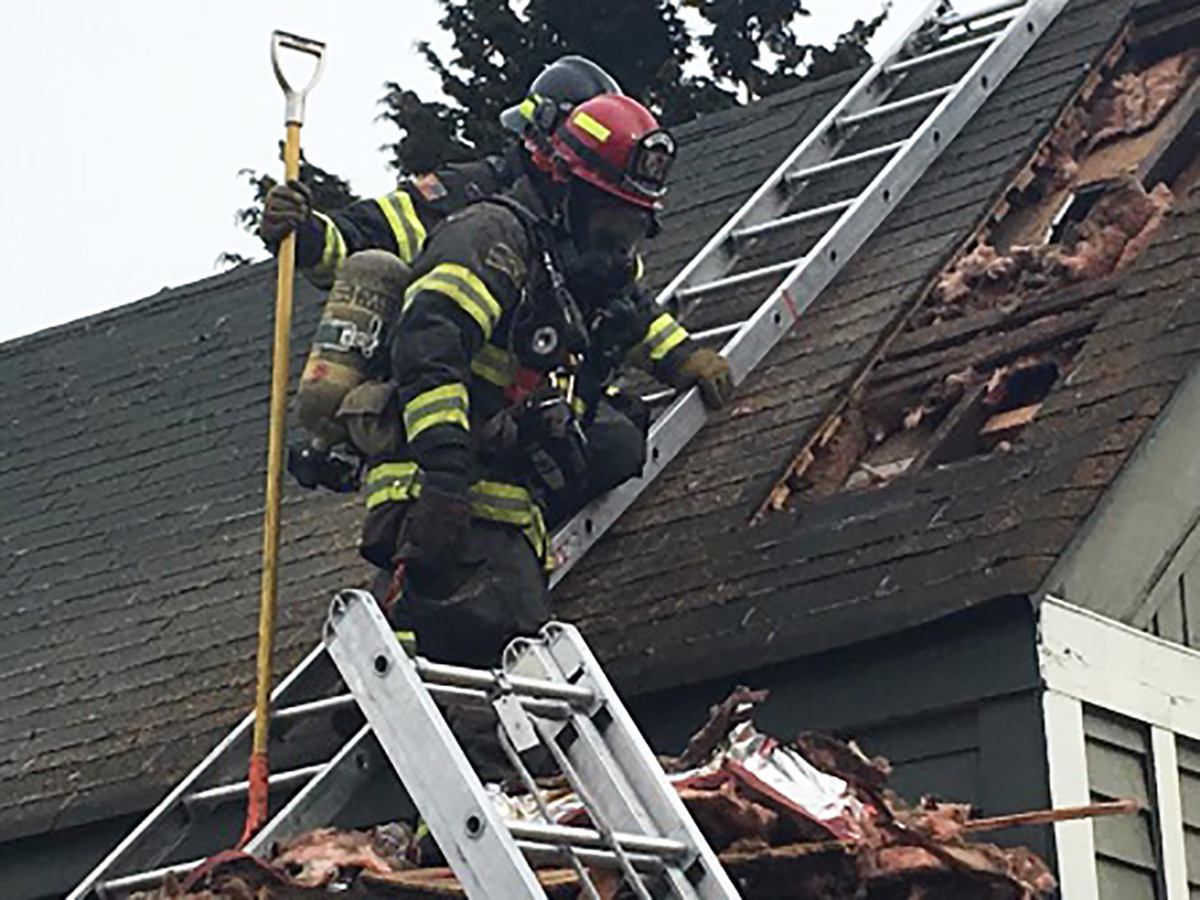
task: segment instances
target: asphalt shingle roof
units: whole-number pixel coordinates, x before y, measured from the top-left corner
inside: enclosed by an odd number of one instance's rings
[[[1105,313],[1092,341],[1135,348],[1117,356],[1088,346],[1073,383],[1057,389],[1028,433],[1028,449],[920,474],[876,491],[805,504],[752,530],[744,524],[803,439],[837,401],[872,349],[980,221],[1126,18],[1133,0],[1072,0],[1050,30],[740,393],[732,410],[710,426],[558,590],[558,613],[582,623],[621,682],[647,689],[721,675],[861,639],[1035,585],[1193,360],[1195,305],[1187,303],[1199,217],[1194,203],[1175,215],[1142,265],[1096,292]],[[248,706],[253,678],[273,267],[264,263],[222,275],[0,347],[0,573],[0,697],[0,840],[143,808],[186,773]],[[839,98],[857,75],[849,73],[680,128],[681,151],[665,233],[649,254],[651,278],[667,279]],[[284,672],[313,645],[331,592],[370,577],[355,550],[361,500],[289,488],[285,500],[277,671]],[[696,328],[747,311],[756,297],[736,291],[702,306],[688,322]],[[321,300],[315,290],[299,290],[296,336],[311,334]],[[295,341],[293,379],[298,375],[305,341]]]

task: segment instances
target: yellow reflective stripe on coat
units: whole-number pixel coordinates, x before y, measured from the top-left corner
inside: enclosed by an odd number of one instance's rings
[[[548,538],[542,511],[524,487],[503,482],[481,480],[470,486],[471,514],[478,518],[510,525],[520,529],[541,561],[547,562]],[[420,469],[414,461],[379,464],[371,468],[366,475],[368,511],[385,502],[409,502],[420,497],[421,487]]]
[[[541,509],[526,490],[520,486],[490,481],[480,481],[471,487],[472,513],[478,517],[519,527],[541,561],[547,561],[548,537]]]
[[[410,196],[404,191],[398,190],[374,200],[381,209],[391,228],[397,247],[397,254],[406,264],[410,264],[420,252],[426,238],[426,229],[417,214]]]
[[[477,322],[483,333],[486,342],[504,312],[484,282],[476,275],[464,266],[452,263],[441,263],[409,286],[405,294],[404,310],[408,310],[416,295],[424,291],[438,292],[452,300]]]
[[[449,383],[419,394],[405,405],[403,413],[404,424],[408,441],[412,442],[427,429],[442,424],[454,425],[469,431],[469,399],[467,387],[461,383]]]
[[[314,216],[322,222],[324,231],[324,244],[321,258],[318,263],[305,271],[306,278],[320,288],[327,288],[331,286],[338,270],[347,257],[347,248],[344,238],[335,224],[327,215],[315,211]]]
[[[649,327],[642,343],[648,347],[651,361],[656,362],[660,361],[673,349],[688,338],[688,332],[668,313],[663,313],[654,320]]]
[[[382,463],[371,468],[366,475],[366,506],[369,511],[384,502],[401,502],[414,499],[419,494],[418,467],[415,462]]]
[[[470,367],[473,374],[500,388],[506,388],[513,384],[518,366],[518,361],[515,355],[492,344],[484,343],[471,361]]]

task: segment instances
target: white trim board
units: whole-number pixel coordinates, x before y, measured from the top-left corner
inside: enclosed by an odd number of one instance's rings
[[[1090,802],[1082,703],[1079,699],[1048,690],[1042,697],[1045,726],[1050,796],[1054,808],[1084,805]],[[1093,823],[1091,818],[1055,823],[1054,829],[1061,900],[1100,900]]]
[[[1153,636],[1050,596],[1040,603],[1038,655],[1041,675],[1049,690],[1200,741],[1200,652]]]

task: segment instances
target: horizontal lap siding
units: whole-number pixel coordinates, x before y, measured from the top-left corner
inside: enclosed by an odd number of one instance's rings
[[[1150,766],[1148,729],[1143,724],[1097,710],[1086,709],[1084,720],[1089,785],[1094,802],[1129,798],[1137,800],[1143,809],[1138,815],[1106,817],[1094,820],[1094,826],[1101,900],[1162,900],[1153,811],[1154,807],[1153,784]]]

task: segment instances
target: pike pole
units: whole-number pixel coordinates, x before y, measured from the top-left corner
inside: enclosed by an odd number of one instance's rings
[[[252,750],[249,762],[247,815],[239,846],[244,846],[266,823],[269,813],[269,759],[268,755],[273,643],[277,592],[282,469],[285,438],[289,365],[289,341],[292,313],[296,239],[293,232],[282,241],[278,254],[278,277],[276,298],[263,537],[263,552],[258,639],[255,714]],[[272,35],[271,57],[274,73],[284,93],[286,137],[284,155],[286,181],[298,179],[300,170],[300,131],[304,115],[305,100],[319,78],[324,64],[325,43],[276,30]],[[315,57],[315,67],[306,85],[298,90],[290,84],[282,69],[280,55],[285,48]]]

